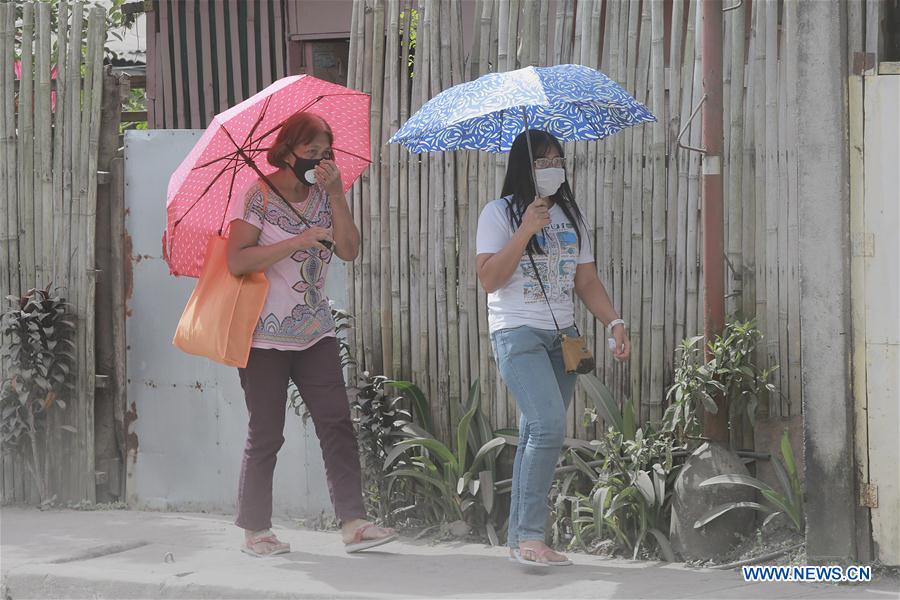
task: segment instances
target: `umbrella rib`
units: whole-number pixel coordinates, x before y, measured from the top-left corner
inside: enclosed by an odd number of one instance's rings
[[[191,205],[173,224],[172,229],[174,235],[174,230],[193,209],[217,181],[230,170],[233,170],[235,175],[241,164],[237,162],[237,158],[235,156],[233,165],[224,167],[207,186],[204,190],[195,200]]]
[[[251,129],[248,133],[244,141],[245,145],[249,144],[251,139],[253,135],[261,124],[267,112],[272,96],[268,96],[264,102],[262,108],[258,117],[256,121]]]

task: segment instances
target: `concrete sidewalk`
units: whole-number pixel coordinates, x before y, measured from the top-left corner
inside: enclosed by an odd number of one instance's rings
[[[505,550],[474,544],[455,543],[435,545],[405,539],[376,551],[350,556],[344,553],[339,535],[302,530],[287,524],[275,528],[279,536],[293,545],[292,554],[260,560],[238,552],[241,534],[225,516],[125,511],[43,511],[21,508],[3,508],[0,512],[0,536],[3,580],[10,598],[216,598],[371,598],[386,599],[429,598],[716,598],[856,598],[885,600],[898,597],[897,581],[888,579],[857,586],[814,584],[746,584],[738,572],[688,569],[681,565],[605,559],[574,553],[572,567],[528,570],[507,561]]]

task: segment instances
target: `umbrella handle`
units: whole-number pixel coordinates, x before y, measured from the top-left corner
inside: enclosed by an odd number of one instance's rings
[[[525,129],[526,143],[528,151],[530,163],[530,169],[536,197],[538,193],[535,168],[534,165],[534,159],[532,146],[530,138],[526,107],[522,105],[523,118]]]

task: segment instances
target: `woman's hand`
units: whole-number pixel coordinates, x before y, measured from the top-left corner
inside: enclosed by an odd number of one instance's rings
[[[621,362],[629,358],[631,350],[631,343],[624,325],[620,324],[613,328],[611,336],[615,341],[614,359]]]
[[[339,169],[333,160],[323,160],[316,166],[315,170],[316,180],[318,184],[322,186],[329,195],[336,195],[343,192],[343,185]]]
[[[315,248],[321,250],[328,250],[322,242],[325,241],[333,244],[332,234],[330,230],[320,227],[311,227],[302,233],[290,239],[295,251],[300,251]]]
[[[551,223],[547,201],[537,197],[527,208],[523,216],[521,227],[532,235],[536,235],[541,232],[543,228]]]

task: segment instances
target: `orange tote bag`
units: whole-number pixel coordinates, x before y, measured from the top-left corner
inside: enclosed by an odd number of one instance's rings
[[[186,353],[202,356],[229,366],[246,367],[251,347],[252,337],[267,296],[269,284],[264,274],[260,272],[237,276],[232,275],[227,266],[227,238],[216,236],[210,239],[203,268],[197,284],[183,312],[172,343]]]

